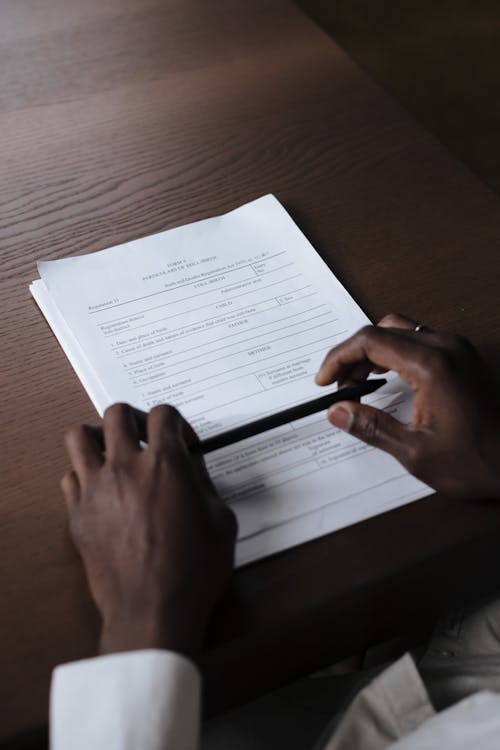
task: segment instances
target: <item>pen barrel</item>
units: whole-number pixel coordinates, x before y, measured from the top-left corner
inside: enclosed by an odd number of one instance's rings
[[[248,423],[221,433],[200,441],[198,450],[206,454],[278,427],[328,409],[333,404],[339,401],[358,399],[375,391],[387,382],[385,379],[374,379],[356,385],[343,388],[337,391],[271,415],[266,416]]]

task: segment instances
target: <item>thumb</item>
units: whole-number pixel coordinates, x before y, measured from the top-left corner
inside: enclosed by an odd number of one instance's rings
[[[383,450],[389,453],[405,465],[405,460],[410,452],[410,445],[413,441],[413,436],[410,430],[403,424],[384,411],[379,409],[356,402],[344,401],[331,406],[328,412],[328,419],[331,424],[353,435],[366,443]]]

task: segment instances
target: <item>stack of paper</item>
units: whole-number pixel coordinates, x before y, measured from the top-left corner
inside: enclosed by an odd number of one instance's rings
[[[230,213],[85,256],[38,263],[40,278],[29,287],[100,415],[112,403],[122,400],[146,411],[157,403],[173,403],[194,426],[202,438],[326,393],[312,379],[328,349],[369,321],[274,197],[269,194]],[[410,476],[394,459],[334,429],[321,413],[211,453],[206,460],[214,482],[239,519],[238,565],[311,539],[428,494],[430,489]],[[386,408],[403,421],[407,419],[411,396],[397,377],[366,401]]]

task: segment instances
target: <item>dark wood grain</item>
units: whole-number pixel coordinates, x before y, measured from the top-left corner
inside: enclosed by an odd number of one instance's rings
[[[58,480],[66,465],[61,436],[66,425],[95,419],[91,404],[27,291],[37,260],[92,251],[230,209],[266,192],[274,192],[372,319],[398,309],[434,327],[459,330],[472,337],[495,368],[499,366],[500,310],[498,304],[500,214],[498,200],[350,62],[327,37],[284,0],[92,0],[82,3],[59,0],[5,0],[0,5],[0,107],[1,389],[2,397],[0,529],[0,739],[35,727],[45,721],[51,668],[57,663],[94,653],[98,621],[88,597],[81,568],[69,542]],[[217,711],[426,619],[455,599],[494,589],[500,584],[499,511],[492,503],[456,503],[433,497],[241,570],[230,593],[213,620],[205,660],[209,711]]]

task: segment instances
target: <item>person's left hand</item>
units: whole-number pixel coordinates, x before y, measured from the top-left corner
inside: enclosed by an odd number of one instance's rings
[[[396,371],[414,392],[411,420],[405,425],[385,411],[366,404],[353,402],[338,402],[329,409],[328,418],[333,425],[374,446],[390,453],[412,474],[435,489],[454,497],[479,497],[500,498],[500,410],[492,377],[478,353],[467,340],[459,336],[441,333],[417,326],[415,322],[400,315],[390,314],[382,319],[377,326],[366,326],[345,341],[338,344],[327,354],[316,377],[318,385],[327,385],[337,380],[344,384],[366,379],[370,372]]]
[[[215,604],[228,584],[232,572],[236,531],[235,517],[218,495],[207,473],[201,453],[192,450],[198,441],[196,434],[175,408],[168,406],[154,407],[147,416],[147,448],[141,448],[141,414],[125,404],[115,404],[105,412],[102,430],[85,426],[72,429],[66,434],[66,443],[73,468],[64,477],[61,484],[68,506],[71,535],[83,560],[92,596],[102,616],[101,653],[152,647],[166,648],[192,655],[200,648],[208,620]]]

